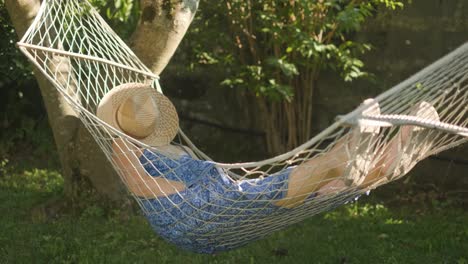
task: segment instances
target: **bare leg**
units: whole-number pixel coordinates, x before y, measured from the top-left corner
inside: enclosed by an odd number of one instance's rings
[[[340,177],[343,173],[345,167],[348,160],[345,143],[347,144],[348,138],[344,137],[328,152],[321,156],[312,159],[295,168],[290,174],[288,184],[288,190],[285,198],[281,199],[274,205],[290,208],[294,207],[300,204],[312,193],[317,191],[323,187],[327,186],[327,192],[338,189],[341,184],[342,185]]]
[[[348,157],[345,145],[348,140],[345,136],[332,150],[319,157],[314,158],[299,166],[290,173],[288,191],[285,198],[275,203],[278,206],[291,208],[301,204],[311,193],[318,192],[323,195],[324,194],[336,193],[343,190],[347,187],[343,179],[348,160],[354,157]],[[394,163],[398,155],[400,136],[399,134],[384,147],[382,154],[374,167],[365,178],[363,182],[359,185],[359,188],[366,188],[374,183],[383,179],[391,172],[387,172],[388,168]]]
[[[377,158],[376,164],[366,177],[364,181],[360,186],[362,188],[373,188],[393,179],[393,174],[402,175],[406,174],[409,170],[415,166],[419,158],[423,156],[431,149],[432,143],[426,139],[431,131],[421,127],[411,126],[403,126],[399,132],[384,148],[381,156]],[[435,108],[430,103],[423,101],[413,106],[410,114],[419,117],[431,120],[439,121],[440,118]]]
[[[348,156],[346,144],[354,144],[349,142],[351,136],[345,136],[328,152],[321,156],[312,159],[302,164],[293,170],[289,177],[289,181],[288,190],[285,198],[275,203],[278,206],[291,208],[301,204],[311,193],[318,192],[322,195],[325,194],[337,193],[350,186],[344,180],[346,166],[349,160],[355,158]],[[382,147],[383,148],[375,153],[383,153],[377,159],[374,166],[365,177],[362,183],[359,184],[359,188],[367,188],[374,184],[388,181],[388,178],[393,171],[392,169],[399,156],[400,146],[407,143],[407,139],[409,139],[412,126],[402,127],[401,132],[396,135],[389,143]]]
[[[381,151],[382,154],[378,157],[374,166],[364,180],[359,186],[360,188],[364,189],[378,184],[382,184],[388,181],[388,179],[393,172],[395,162],[398,162],[400,147],[402,144],[406,144],[406,141],[409,137],[409,133],[406,131],[411,130],[411,127],[403,127],[401,131],[395,137],[391,139],[389,143],[385,145]]]
[[[286,197],[274,204],[282,207],[291,208],[301,204],[312,192],[318,192],[321,194],[336,193],[347,187],[343,181],[347,162],[354,157],[348,157],[345,144],[349,144],[349,137],[344,137],[327,153],[319,157],[310,160],[299,166],[291,172],[289,179],[289,186]],[[417,138],[415,142],[408,142],[415,139],[412,134],[416,131],[421,131],[425,129],[409,126],[403,126],[399,132],[384,147],[375,153],[383,153],[376,156],[375,165],[370,170],[361,183],[357,185],[360,189],[371,188],[391,180],[396,167],[395,166],[402,162],[410,163],[409,168],[404,168],[405,172],[413,167],[416,162],[410,161],[404,161],[400,160],[402,147],[411,144],[419,145]],[[436,110],[430,104],[423,102],[417,106],[413,111],[415,116],[422,116],[434,120],[439,120]],[[427,145],[425,150],[420,151],[419,155],[423,155],[427,149]]]

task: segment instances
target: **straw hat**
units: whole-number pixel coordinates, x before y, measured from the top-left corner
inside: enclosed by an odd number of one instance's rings
[[[153,146],[160,146],[169,144],[177,134],[179,127],[179,119],[175,107],[168,98],[146,84],[136,83],[127,83],[115,87],[106,94],[102,99],[97,109],[97,116],[106,123],[118,130],[146,144]]]

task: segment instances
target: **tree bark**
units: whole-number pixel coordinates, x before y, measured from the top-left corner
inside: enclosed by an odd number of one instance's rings
[[[65,184],[64,189],[67,200],[75,201],[79,193],[87,190],[90,184],[98,194],[113,201],[120,202],[126,200],[125,190],[121,181],[112,167],[92,137],[80,121],[74,111],[52,85],[36,68],[34,73],[39,85],[55,140],[62,167],[62,173]],[[142,0],[143,15],[131,41],[136,52],[148,67],[152,69],[154,73],[159,74],[165,67],[173,55],[189,26],[198,7],[198,0]],[[40,5],[40,0],[6,0],[5,4],[19,38],[23,35],[36,16]]]
[[[139,24],[130,41],[132,48],[137,55],[154,73],[159,75],[164,69],[175,52],[193,19],[199,4],[199,0],[141,0],[142,13]]]
[[[74,200],[87,184],[84,183],[88,180],[95,189],[97,193],[114,201],[121,200],[126,196],[123,193],[124,189],[115,172],[91,136],[87,131],[78,118],[76,113],[68,104],[47,79],[36,69],[34,69],[34,74],[38,82],[47,112],[50,125],[52,129],[60,160],[65,184],[64,188],[66,199]],[[40,6],[40,0],[6,0],[5,3],[12,22],[19,37],[23,35],[34,19]]]

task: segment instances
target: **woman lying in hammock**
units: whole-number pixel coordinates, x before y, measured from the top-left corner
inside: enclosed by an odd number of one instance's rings
[[[265,177],[254,179],[234,180],[222,170],[209,161],[198,160],[188,148],[170,144],[178,130],[178,118],[174,106],[166,97],[146,85],[133,83],[118,86],[105,95],[97,110],[97,116],[113,127],[142,142],[155,147],[150,149],[144,149],[120,138],[114,139],[112,146],[113,159],[129,189],[139,199],[153,227],[164,238],[184,248],[194,251],[208,253],[230,249],[240,245],[224,245],[217,240],[219,233],[226,229],[241,228],[243,223],[254,218],[263,218],[282,210],[290,210],[304,205],[307,201],[323,195],[333,195],[351,188],[371,189],[374,183],[390,180],[402,145],[411,144],[418,132],[411,126],[404,127],[387,145],[381,148],[383,154],[376,161],[372,160],[374,151],[368,150],[377,144],[379,127],[355,127],[348,136],[344,136],[327,152],[322,155],[312,158],[298,166],[290,167]],[[422,103],[413,109],[414,115],[423,115],[427,118],[438,119],[437,111],[427,103]],[[378,106],[375,102],[371,110],[379,112]],[[366,144],[364,148],[357,144]]]

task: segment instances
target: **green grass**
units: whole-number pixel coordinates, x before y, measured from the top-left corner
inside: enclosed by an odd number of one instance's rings
[[[468,263],[468,212],[455,208],[447,207],[418,212],[415,208],[407,207],[390,210],[384,205],[367,201],[351,204],[329,213],[320,215],[242,248],[213,256],[195,254],[183,251],[165,242],[154,234],[142,216],[123,217],[118,211],[107,212],[94,203],[81,212],[59,216],[47,222],[33,221],[31,215],[32,208],[60,194],[62,186],[60,175],[55,171],[35,169],[10,169],[4,162],[0,167],[0,263],[455,263],[459,264]]]

